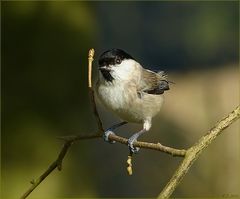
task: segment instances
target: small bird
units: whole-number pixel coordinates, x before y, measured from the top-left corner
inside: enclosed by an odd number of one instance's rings
[[[112,49],[104,52],[100,57],[98,62],[99,66],[99,77],[96,86],[96,91],[99,98],[103,105],[122,119],[123,121],[110,127],[104,134],[104,140],[110,142],[108,138],[109,134],[114,133],[113,130],[129,122],[134,123],[143,123],[143,129],[132,135],[128,140],[128,146],[131,154],[138,152],[139,148],[133,146],[134,143],[140,135],[150,130],[152,123],[152,119],[160,110],[164,100],[163,95],[164,91],[169,90],[169,82],[166,75],[163,71],[156,72],[143,68],[131,55],[120,49]]]

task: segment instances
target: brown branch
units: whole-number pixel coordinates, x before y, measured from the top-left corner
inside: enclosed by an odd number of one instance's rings
[[[133,143],[134,147],[136,147],[148,149],[160,151],[171,155],[174,156],[184,157],[186,153],[186,150],[184,149],[177,149],[162,145],[163,144],[157,143],[153,143],[137,141]],[[115,141],[124,144],[128,145],[128,139],[114,134],[110,134],[109,136],[109,140],[111,141]]]
[[[103,133],[104,131],[104,130],[101,119],[96,106],[95,99],[94,91],[92,87],[92,63],[94,59],[93,59],[95,51],[93,50],[95,49],[90,49],[88,55],[88,82],[89,94],[91,103],[93,110],[94,115],[98,126],[99,133]]]
[[[36,179],[37,180],[32,180],[31,183],[32,184],[28,190],[20,197],[20,199],[24,199],[27,198],[34,189],[50,174],[57,168],[60,171],[62,168],[62,163],[64,158],[72,143],[78,140],[89,139],[91,139],[99,137],[98,133],[97,135],[93,134],[93,135],[72,136],[69,136],[65,138],[60,138],[65,140],[65,142],[62,147],[61,151],[60,151],[58,156],[56,160],[52,162],[45,172]]]
[[[188,149],[186,155],[178,169],[177,169],[172,177],[168,183],[162,191],[158,197],[160,199],[165,198],[169,198],[178,185],[181,181],[192,165],[197,159],[203,151],[205,149],[211,144],[213,140],[214,140],[222,133],[224,129],[228,127],[235,121],[240,118],[240,107],[238,106],[226,117],[224,118],[220,121],[210,130],[202,137],[199,140],[196,144]]]
[[[154,143],[137,141],[133,143],[134,147],[144,148],[147,149],[154,150],[166,153],[171,155],[174,156],[184,157],[186,153],[186,150],[184,149],[176,149],[171,147],[165,146],[159,143]],[[59,138],[62,139],[66,141],[69,141],[74,142],[79,140],[95,138],[101,138],[103,134],[99,134],[97,133],[89,136],[88,135],[82,136],[84,135],[63,136]],[[128,143],[128,139],[114,134],[110,134],[109,136],[109,140],[112,141],[118,142],[118,143],[127,145]]]
[[[76,141],[89,139],[100,138],[102,137],[102,134],[99,134],[99,132],[96,133],[91,135],[82,135],[64,136],[59,138],[65,141],[60,152],[56,160],[52,162],[50,166],[48,167],[46,171],[35,180],[31,181],[31,186],[21,197],[21,199],[25,199],[45,178],[53,171],[56,169],[61,170],[62,168],[62,163],[65,156],[71,145]],[[154,143],[142,142],[137,141],[134,144],[135,147],[140,147],[142,148],[155,150],[163,152],[170,154],[174,156],[185,156],[186,150],[182,149],[183,150],[175,149],[170,147],[164,146],[159,143],[155,144]],[[126,138],[111,134],[109,137],[109,139],[123,144],[127,144],[127,138]]]

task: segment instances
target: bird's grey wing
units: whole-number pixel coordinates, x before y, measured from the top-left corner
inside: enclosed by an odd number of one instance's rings
[[[157,95],[162,94],[165,92],[163,91],[169,90],[169,83],[167,80],[167,76],[165,75],[163,71],[157,72],[158,73],[145,69],[143,69],[142,74],[142,76],[139,87],[138,88],[138,92],[144,92],[149,94],[153,94]]]

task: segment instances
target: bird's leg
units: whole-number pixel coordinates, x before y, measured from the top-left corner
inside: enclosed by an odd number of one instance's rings
[[[137,138],[141,135],[147,131],[144,129],[142,129],[142,130],[138,132],[131,136],[128,140],[128,145],[131,155],[132,153],[136,153],[140,150],[139,149],[138,147],[134,147],[133,144],[136,140],[137,142]]]
[[[143,134],[144,133],[148,131],[149,131],[149,130],[151,127],[151,119],[147,119],[149,120],[145,120],[143,125],[143,129],[136,133],[131,136],[128,140],[128,145],[130,152],[130,154],[136,153],[140,150],[139,149],[138,147],[134,147],[133,145],[136,140],[137,142],[137,138]]]
[[[109,128],[104,132],[103,137],[104,141],[114,144],[112,143],[115,143],[115,141],[110,141],[108,137],[109,137],[110,134],[116,134],[112,131],[119,127],[128,123],[129,122],[124,121],[119,123],[118,123],[114,125]]]

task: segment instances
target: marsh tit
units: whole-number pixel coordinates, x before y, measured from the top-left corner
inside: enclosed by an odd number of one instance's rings
[[[113,112],[124,121],[111,127],[104,134],[105,141],[109,141],[108,137],[110,133],[113,133],[113,130],[129,122],[136,123],[143,123],[143,129],[132,135],[128,140],[128,146],[131,153],[136,153],[139,149],[133,146],[133,144],[139,136],[146,132],[151,128],[152,122],[152,118],[157,115],[160,110],[164,100],[163,93],[167,90],[169,90],[169,82],[163,71],[155,72],[143,68],[131,55],[120,49],[112,49],[103,53],[100,57],[98,62],[99,66],[99,78],[96,84],[96,88],[97,94],[100,100],[105,107]]]

